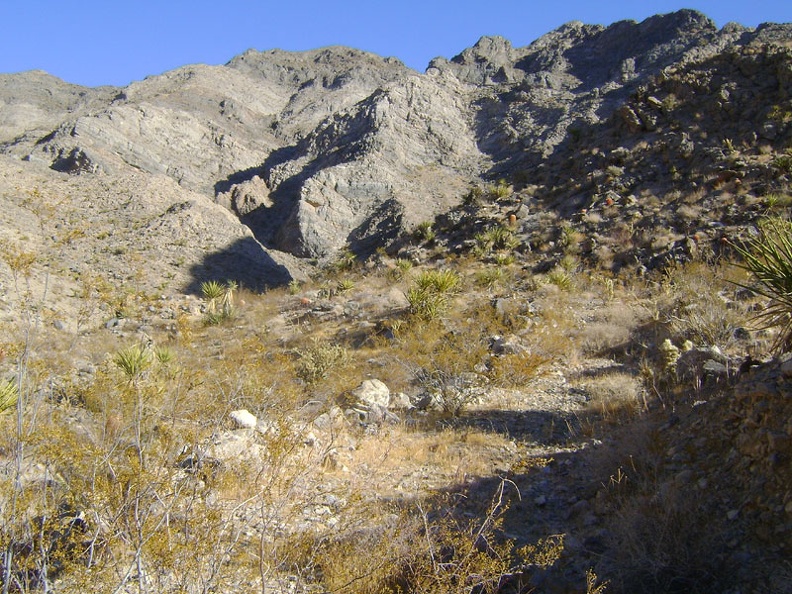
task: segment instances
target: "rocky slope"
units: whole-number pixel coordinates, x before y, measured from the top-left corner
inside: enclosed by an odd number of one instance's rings
[[[410,70],[397,61],[337,46],[303,53],[247,51],[224,66],[188,66],[117,89],[81,89],[36,72],[0,77],[1,150],[12,157],[43,162],[59,172],[120,175],[131,168],[154,175],[165,174],[178,184],[232,210],[266,248],[311,258],[332,256],[347,246],[363,255],[392,242],[400,233],[457,205],[469,184],[484,176],[498,176],[528,184],[559,203],[580,205],[601,195],[601,184],[586,183],[608,159],[623,168],[625,158],[608,155],[620,147],[612,138],[629,134],[628,151],[639,141],[635,133],[652,131],[641,139],[650,144],[648,173],[691,152],[712,152],[723,140],[723,126],[743,122],[729,137],[733,143],[743,142],[751,129],[766,137],[768,113],[787,99],[789,92],[788,57],[784,48],[792,35],[788,26],[764,26],[754,31],[732,24],[719,31],[704,15],[686,10],[637,22],[624,21],[605,27],[572,22],[520,49],[501,38],[484,38],[451,60],[434,59],[424,75]],[[703,117],[696,138],[683,129],[700,109],[694,102],[725,102],[719,118]],[[706,69],[712,85],[687,89],[680,108],[667,109],[688,76],[696,69]],[[575,157],[602,144],[600,156],[580,162]],[[775,141],[785,137],[787,124],[771,126]],[[674,184],[663,178],[656,188],[662,193]],[[626,195],[639,184],[622,183]],[[724,161],[709,155],[715,169]]]
[[[303,53],[247,51],[224,66],[188,66],[120,88],[83,89],[38,72],[0,76],[0,146],[8,176],[16,166],[23,179],[56,179],[38,165],[72,177],[75,199],[66,208],[84,209],[96,187],[134,176],[174,180],[163,184],[176,202],[223,206],[235,216],[237,228],[225,215],[208,216],[203,234],[185,242],[208,246],[206,239],[247,235],[266,259],[286,264],[283,274],[259,273],[213,252],[202,254],[206,260],[227,262],[211,275],[236,279],[255,289],[275,285],[305,273],[298,259],[331,260],[346,249],[365,257],[381,247],[397,249],[404,234],[458,207],[472,186],[500,177],[511,183],[508,214],[517,217],[522,245],[547,252],[545,268],[558,261],[558,241],[546,223],[569,222],[581,236],[581,255],[601,267],[616,269],[625,265],[651,266],[698,251],[717,253],[725,235],[737,236],[761,214],[765,196],[785,190],[790,173],[784,157],[790,134],[792,79],[789,53],[790,25],[765,25],[753,31],[733,24],[718,31],[706,16],[686,10],[637,22],[624,21],[605,27],[572,22],[520,49],[497,37],[484,38],[451,60],[436,58],[422,75],[394,60],[338,46]],[[182,285],[182,289],[210,274],[194,254],[189,264],[206,275]],[[86,255],[102,247],[86,244]]]

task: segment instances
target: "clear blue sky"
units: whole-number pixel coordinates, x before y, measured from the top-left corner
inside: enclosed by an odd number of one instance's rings
[[[184,65],[197,63],[222,64],[247,49],[307,50],[330,45],[345,45],[400,59],[409,66],[422,72],[434,56],[452,57],[485,35],[501,35],[521,47],[572,19],[592,24],[606,24],[625,19],[642,20],[652,15],[691,7],[712,18],[719,28],[731,20],[752,27],[764,22],[792,22],[792,0],[730,0],[633,2],[629,0],[513,0],[394,0],[386,3],[375,0],[212,0],[0,0],[0,74],[40,68],[69,82],[90,86],[106,84],[119,86]]]

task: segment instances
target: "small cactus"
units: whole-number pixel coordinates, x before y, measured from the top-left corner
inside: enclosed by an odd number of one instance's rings
[[[662,359],[662,370],[666,373],[675,374],[677,362],[680,356],[680,349],[674,345],[670,339],[666,338],[660,346],[659,348]]]

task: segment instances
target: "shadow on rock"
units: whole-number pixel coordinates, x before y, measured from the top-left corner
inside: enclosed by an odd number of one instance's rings
[[[190,271],[193,280],[184,288],[186,292],[197,295],[201,294],[201,284],[206,281],[221,281],[234,280],[242,287],[257,292],[288,284],[293,278],[286,266],[279,264],[253,237],[246,237],[235,242],[224,249],[207,255],[202,262],[193,266]]]

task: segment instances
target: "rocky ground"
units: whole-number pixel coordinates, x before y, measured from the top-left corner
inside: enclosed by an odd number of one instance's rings
[[[784,359],[739,370],[746,352],[766,354],[772,337],[743,324],[755,302],[727,283],[720,289],[721,308],[707,323],[723,331],[721,344],[682,345],[682,338],[702,336],[695,308],[710,303],[689,284],[719,282],[737,272],[696,263],[680,266],[667,281],[629,282],[574,270],[567,285],[530,271],[527,260],[499,266],[509,274],[489,285],[479,279],[493,264],[478,260],[446,259],[415,266],[401,276],[396,260],[385,257],[366,266],[343,264],[299,288],[235,296],[233,318],[208,326],[206,298],[133,296],[123,317],[100,301],[81,327],[42,316],[32,327],[29,403],[39,411],[28,427],[48,440],[106,452],[112,479],[84,489],[74,476],[105,466],[89,456],[69,461],[34,438],[26,446],[19,480],[32,487],[54,476],[50,497],[102,521],[86,521],[92,537],[125,531],[114,514],[132,512],[110,485],[128,471],[117,453],[137,451],[126,408],[129,385],[117,371],[116,354],[136,343],[168,348],[172,359],[161,371],[152,367],[134,383],[150,401],[151,424],[144,423],[147,486],[166,507],[149,509],[152,519],[165,514],[209,533],[213,556],[226,546],[237,561],[212,575],[184,566],[183,579],[241,589],[265,586],[275,592],[334,591],[349,580],[372,584],[377,568],[356,566],[357,549],[346,540],[364,533],[374,558],[393,572],[416,517],[441,526],[450,518],[463,536],[468,523],[515,550],[539,542],[564,543],[556,562],[514,561],[502,570],[497,591],[586,592],[586,571],[593,570],[610,591],[788,592],[789,508],[787,465],[791,442],[786,403],[788,367]],[[439,265],[464,271],[464,289],[442,321],[422,323],[409,315],[409,288],[422,271]],[[118,569],[128,591],[176,586],[157,570],[164,551],[145,545],[146,571]],[[6,341],[3,364],[13,372],[24,340],[7,320],[6,327],[20,342]],[[79,569],[56,575],[56,589],[69,592],[86,576]],[[16,476],[12,439],[3,446],[6,477]],[[251,572],[244,556],[267,550],[267,566]],[[405,253],[434,252],[443,253],[420,241]],[[670,363],[663,346],[666,337],[678,345]],[[431,342],[446,333],[447,350]],[[109,490],[103,505],[90,494]],[[161,481],[180,486],[166,496]],[[682,300],[689,317],[678,317]],[[11,431],[13,417],[2,419]]]

